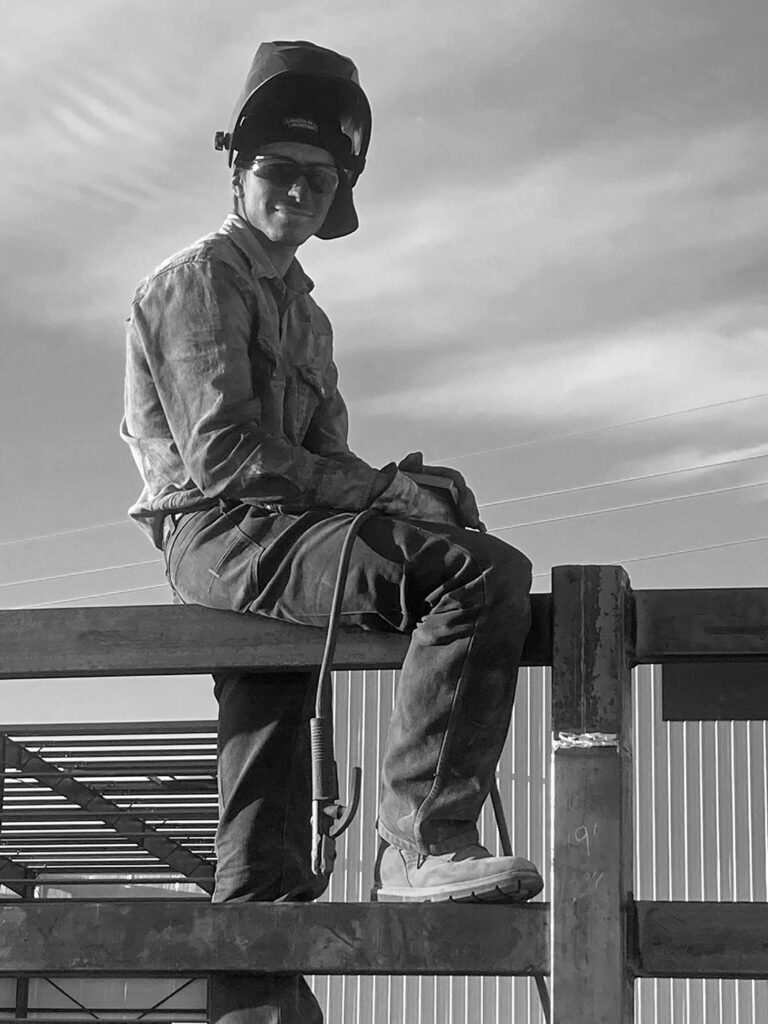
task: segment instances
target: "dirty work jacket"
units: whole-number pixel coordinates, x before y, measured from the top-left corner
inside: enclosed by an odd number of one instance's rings
[[[379,472],[351,452],[347,442],[348,423],[345,404],[338,390],[330,321],[310,295],[313,284],[295,259],[283,279],[277,274],[248,223],[231,214],[220,229],[165,261],[138,286],[127,326],[125,413],[121,428],[144,482],[142,493],[128,513],[162,546],[162,520],[168,512],[213,507],[222,497],[291,512],[322,507],[354,511],[373,506],[396,515],[417,514],[419,488],[392,464]]]

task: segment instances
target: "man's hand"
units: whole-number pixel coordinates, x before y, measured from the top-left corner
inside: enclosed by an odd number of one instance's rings
[[[445,491],[420,484],[417,484],[418,490],[414,515],[419,521],[441,523],[453,526],[462,526],[459,516],[457,506],[449,494]]]
[[[453,512],[450,522],[461,526],[486,531],[485,526],[480,519],[476,499],[461,473],[449,467],[424,465],[422,452],[414,452],[407,455],[399,464],[398,468],[404,472],[433,474],[451,479],[458,491],[458,502],[456,506],[448,496],[436,490],[431,491],[442,507],[450,505]],[[433,521],[446,522],[450,521],[444,516]],[[420,491],[430,490],[428,488],[420,487]]]

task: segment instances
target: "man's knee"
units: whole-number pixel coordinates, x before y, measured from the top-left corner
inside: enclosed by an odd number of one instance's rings
[[[486,585],[495,592],[518,597],[528,595],[532,579],[532,564],[529,558],[522,552],[496,537],[489,534],[477,534],[474,543],[476,556],[484,564]]]

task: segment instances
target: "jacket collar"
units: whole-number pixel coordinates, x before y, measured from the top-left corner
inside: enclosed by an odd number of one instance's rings
[[[268,278],[279,293],[306,294],[314,288],[314,283],[303,270],[298,260],[294,258],[283,279],[281,278],[260,243],[256,233],[247,222],[237,214],[232,213],[225,219],[220,231],[227,235],[247,260],[255,278]]]

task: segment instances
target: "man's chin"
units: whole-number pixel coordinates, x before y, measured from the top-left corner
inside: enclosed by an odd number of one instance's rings
[[[279,214],[273,221],[267,234],[270,239],[277,243],[297,245],[307,240],[319,229],[320,225],[315,217],[291,212],[286,214]]]

